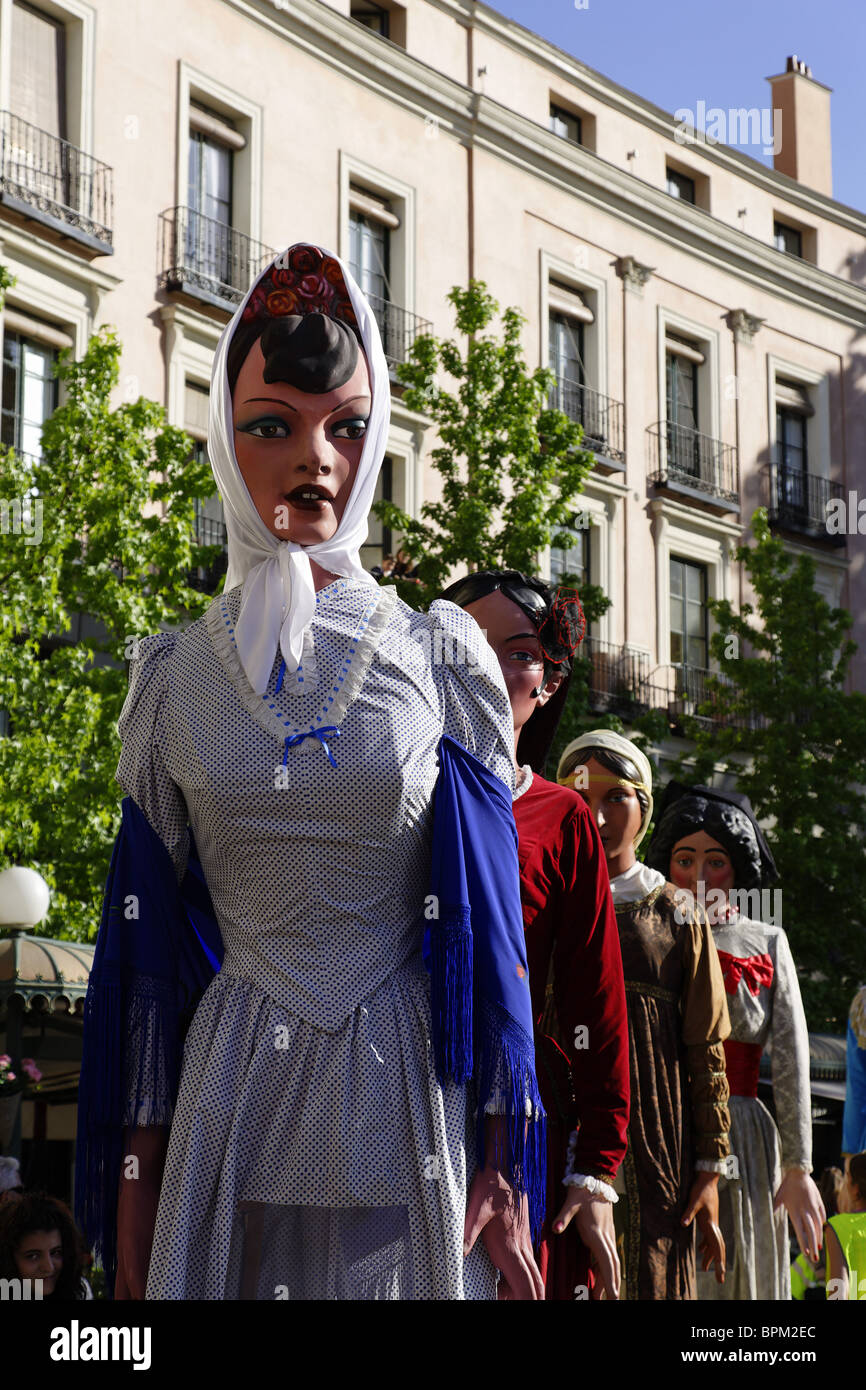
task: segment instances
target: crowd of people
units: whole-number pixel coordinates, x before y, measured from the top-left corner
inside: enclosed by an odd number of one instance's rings
[[[588,730],[563,750],[554,781],[543,778],[585,624],[578,595],[513,570],[477,571],[456,581],[422,613],[365,572],[358,557],[387,441],[391,388],[375,317],[340,258],[301,242],[259,275],[219,342],[213,366],[209,455],[226,514],[229,560],[225,589],[197,624],[142,641],[120,723],[123,823],[115,845],[86,1008],[76,1171],[78,1217],[118,1299],[787,1299],[825,1280],[830,1297],[866,1297],[866,1101],[852,1096],[847,1166],[838,1189],[812,1181],[808,1034],[786,932],[738,912],[736,894],[776,880],[774,860],[748,799],[736,792],[671,783],[654,809],[654,773],[644,750],[610,729]],[[80,1293],[81,1267],[62,1206],[20,1193],[17,1209],[0,1210],[2,1267],[49,1269]],[[757,1097],[762,1050],[771,1050],[775,1119]],[[790,1272],[789,1220],[802,1254]]]

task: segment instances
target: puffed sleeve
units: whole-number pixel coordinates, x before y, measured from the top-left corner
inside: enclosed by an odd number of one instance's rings
[[[731,1034],[723,977],[717,951],[706,916],[698,908],[687,928],[684,956],[682,1032],[687,1054],[695,1160],[695,1167],[700,1170],[722,1171],[730,1149],[729,1087],[727,1082],[723,1041]]]
[[[184,876],[189,848],[188,812],[182,793],[167,771],[164,752],[168,735],[165,709],[170,663],[177,637],[176,633],[162,633],[141,640],[137,657],[131,664],[128,693],[117,724],[123,748],[115,777],[126,794],[132,797],[169,851],[179,883]]]
[[[498,660],[473,616],[446,600],[438,600],[431,604],[428,615],[431,622],[431,663],[441,696],[444,734],[460,742],[513,790],[514,782],[514,732],[512,711]]]
[[[781,1140],[783,1170],[797,1168],[809,1173],[812,1167],[812,1147],[810,1065],[808,1031],[796,970],[785,931],[779,927],[776,942],[776,953],[770,1026],[771,1064],[776,1121]]]

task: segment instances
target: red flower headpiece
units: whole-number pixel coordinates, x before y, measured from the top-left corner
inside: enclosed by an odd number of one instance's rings
[[[586,628],[585,615],[576,589],[560,586],[556,590],[548,612],[538,630],[539,644],[548,663],[558,665],[571,658],[584,637]]]
[[[242,314],[242,321],[290,315],[305,315],[317,312],[344,323],[360,336],[360,331],[341,267],[335,258],[326,255],[319,247],[308,244],[299,244],[282,253],[255,287]]]

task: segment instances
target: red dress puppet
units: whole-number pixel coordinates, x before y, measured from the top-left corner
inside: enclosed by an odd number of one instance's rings
[[[588,808],[578,793],[543,779],[534,769],[542,768],[562,710],[572,654],[583,631],[583,615],[575,593],[550,588],[515,571],[483,571],[454,582],[442,596],[472,612],[499,658],[514,717],[517,773],[513,807],[517,829],[523,911],[536,1041],[536,1071],[548,1125],[547,1215],[537,1256],[548,1299],[571,1300],[589,1295],[591,1249],[598,1262],[599,1285],[606,1285],[609,1298],[618,1296],[619,1268],[612,1223],[613,1183],[626,1151],[629,1107],[628,1026],[620,944],[601,839]]]

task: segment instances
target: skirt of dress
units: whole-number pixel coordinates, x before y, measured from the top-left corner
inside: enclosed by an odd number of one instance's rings
[[[722,1176],[719,1181],[719,1222],[726,1246],[727,1271],[724,1285],[719,1285],[711,1273],[698,1272],[698,1298],[703,1299],[732,1300],[783,1300],[791,1298],[786,1211],[773,1211],[774,1195],[781,1181],[781,1152],[778,1131],[767,1109],[757,1098],[732,1096],[730,1100],[731,1129],[730,1134],[731,1152],[737,1161],[737,1178]]]
[[[462,1250],[467,1188],[474,1171],[474,1119],[465,1088],[436,1080],[430,1038],[429,978],[419,956],[399,968],[335,1032],[320,1029],[281,1008],[252,981],[232,975],[229,961],[211,983],[198,1008],[186,1040],[180,1090],[172,1124],[147,1283],[147,1299],[269,1300],[495,1299],[497,1276],[480,1239],[465,1261]]]

